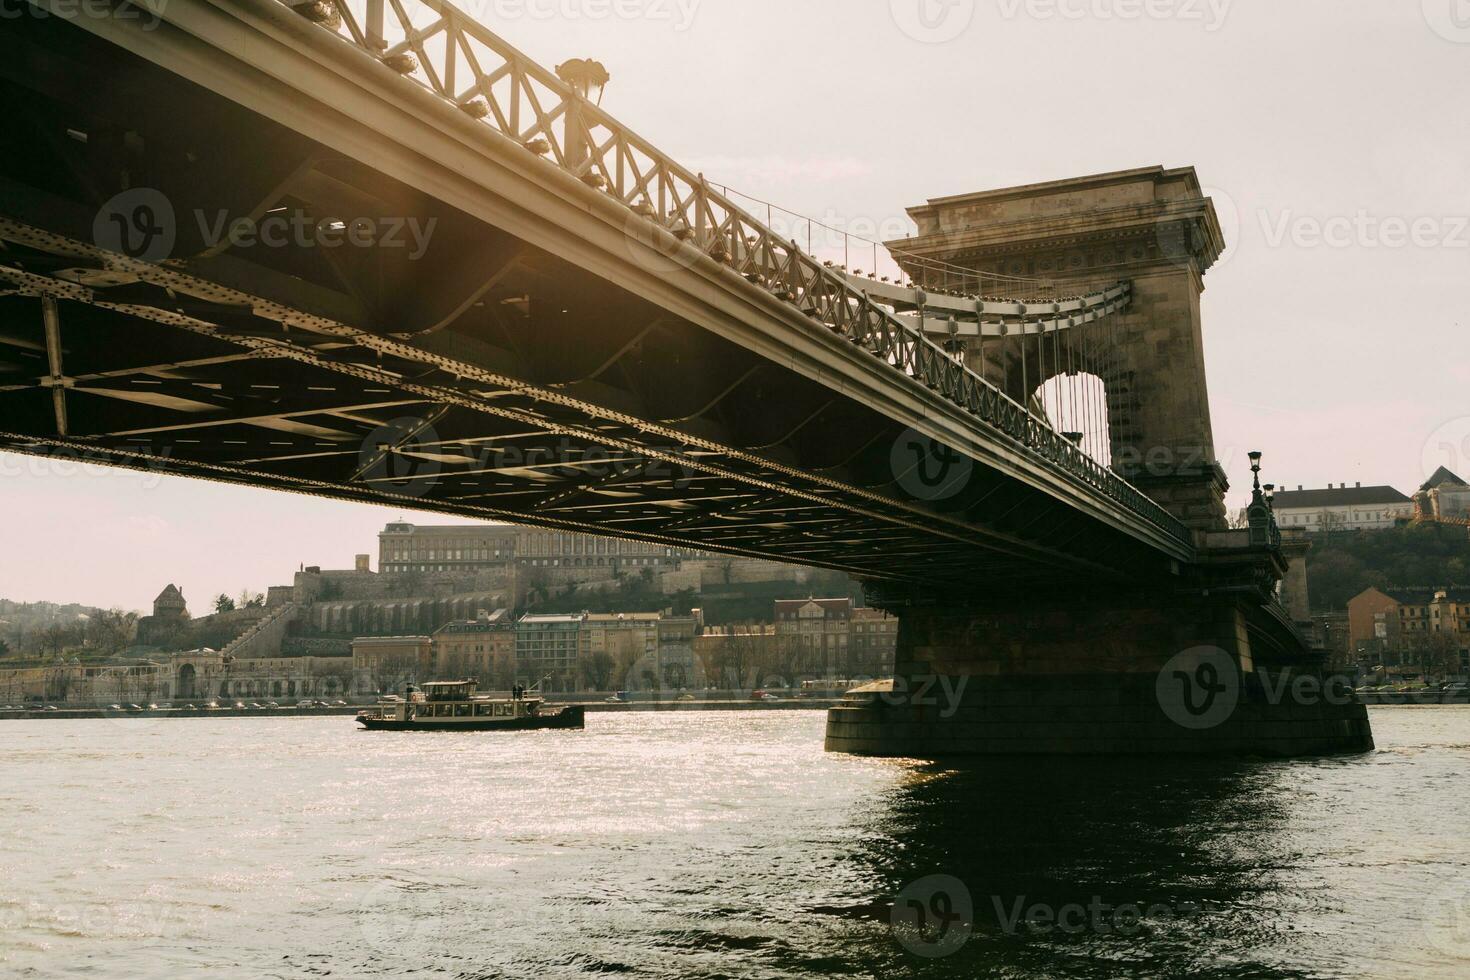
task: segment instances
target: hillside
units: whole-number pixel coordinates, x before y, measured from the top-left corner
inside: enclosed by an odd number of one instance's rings
[[[1343,610],[1350,599],[1369,587],[1408,586],[1432,587],[1470,584],[1470,536],[1464,527],[1424,524],[1374,532],[1337,532],[1312,536],[1313,546],[1308,556],[1308,580],[1313,609],[1320,612]]]

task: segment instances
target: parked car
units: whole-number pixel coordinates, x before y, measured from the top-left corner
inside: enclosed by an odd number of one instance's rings
[[[331,702],[331,706],[347,706],[346,702],[342,700],[335,700]]]
[[[605,703],[622,704],[627,703],[625,700],[617,695],[612,695],[605,699]]]
[[[125,710],[132,712],[136,712],[144,710],[140,705],[134,703],[130,703],[125,706]]]
[[[49,712],[53,712],[58,710],[56,706],[52,705],[44,705],[40,710]]]
[[[680,701],[692,701],[696,700],[695,695],[688,693],[680,694],[677,700]]]
[[[242,701],[237,700],[233,703],[232,707],[238,710],[242,710],[246,709],[247,705]]]
[[[332,706],[330,702],[323,700],[315,700],[312,704],[313,707],[322,708],[330,707]]]
[[[317,705],[312,700],[304,699],[297,702],[296,707],[300,709],[304,708],[307,709],[313,708]]]

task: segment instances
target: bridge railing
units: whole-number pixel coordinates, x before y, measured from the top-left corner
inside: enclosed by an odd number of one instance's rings
[[[1181,541],[1191,541],[1189,531],[1168,512],[1037,417],[854,286],[840,270],[808,254],[710,186],[704,176],[687,170],[553,73],[444,0],[278,0],[371,54],[387,67],[430,88],[463,111],[630,208],[629,233],[666,248],[671,261],[690,261],[694,248],[789,303],[823,327],[942,396],[1016,443]]]

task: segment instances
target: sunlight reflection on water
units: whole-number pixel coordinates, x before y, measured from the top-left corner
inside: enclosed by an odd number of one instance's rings
[[[1460,977],[1470,971],[1470,709],[1375,709],[1376,755],[1314,762],[1087,761],[988,762],[958,768],[824,755],[821,712],[591,714],[587,732],[503,736],[359,734],[348,718],[179,720],[130,735],[115,722],[13,722],[0,727],[0,811],[7,815],[0,856],[8,887],[0,902],[0,968],[21,975],[399,975],[410,969],[482,977],[624,975],[653,977],[988,976],[1110,977],[1128,975]],[[915,916],[916,932],[892,923]]]

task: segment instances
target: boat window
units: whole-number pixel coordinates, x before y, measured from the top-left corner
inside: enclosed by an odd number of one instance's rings
[[[465,717],[469,715],[471,706],[468,704],[458,704],[454,706],[454,715],[457,717]]]

